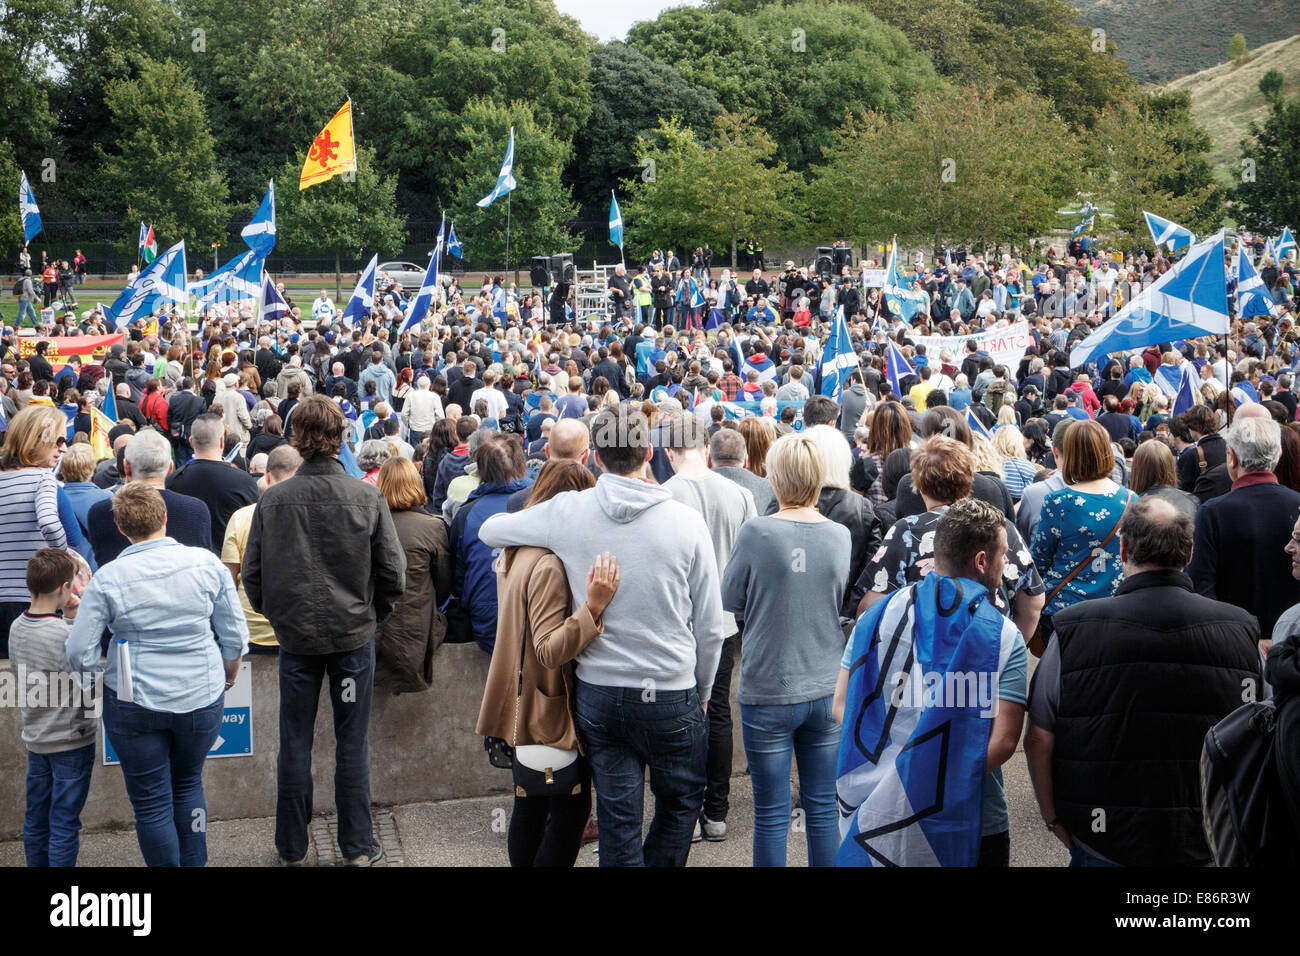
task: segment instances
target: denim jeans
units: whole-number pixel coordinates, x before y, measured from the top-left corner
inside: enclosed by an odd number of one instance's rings
[[[15,326],[21,326],[25,316],[30,315],[34,327],[38,324],[38,316],[33,302],[24,300],[20,300],[17,318],[15,322]]]
[[[578,730],[583,737],[596,781],[600,866],[685,866],[703,801],[708,731],[698,693],[694,690],[653,692],[637,689],[601,686],[578,681],[575,694]],[[642,835],[645,767],[650,770],[650,788],[655,800],[654,816],[643,844]]]
[[[97,746],[93,743],[77,749],[48,754],[28,753],[26,816],[23,829],[23,840],[27,867],[75,867],[79,849],[80,814],[87,799]]]
[[[283,860],[298,862],[306,856],[308,847],[308,826],[313,812],[312,747],[321,683],[328,674],[335,735],[335,801],[338,818],[339,848],[345,859],[365,855],[375,844],[370,814],[369,759],[369,731],[375,664],[374,638],[353,651],[316,655],[296,655],[281,649],[279,657],[280,714],[279,719],[280,745],[277,766],[276,848]]]
[[[1119,867],[1119,865],[1103,859],[1088,851],[1076,843],[1072,842],[1069,851],[1070,858],[1069,867],[1107,868]]]
[[[188,713],[157,712],[117,698],[113,692],[105,688],[103,720],[107,736],[120,760],[126,789],[135,813],[137,837],[146,866],[204,866],[207,860],[206,841],[207,812],[201,776],[207,756],[219,735],[224,709],[224,692],[212,704]]]
[[[755,806],[753,866],[785,866],[790,818],[790,776],[792,755],[797,763],[801,806],[804,816],[810,866],[832,866],[840,842],[836,809],[836,778],[841,726],[831,715],[832,696],[795,704],[741,705],[743,741],[748,761]]]
[[[729,808],[730,779],[733,759],[733,724],[730,695],[736,648],[741,636],[737,634],[726,639],[723,644],[707,711],[708,731],[708,743],[706,769],[706,786],[703,808],[703,816],[714,823],[726,821]]]

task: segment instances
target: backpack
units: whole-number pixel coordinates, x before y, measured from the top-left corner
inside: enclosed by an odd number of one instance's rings
[[[1200,761],[1202,820],[1208,846],[1218,867],[1295,865],[1300,859],[1300,839],[1279,782],[1277,767],[1279,711],[1275,700],[1248,702],[1207,730]],[[1285,706],[1295,706],[1296,698],[1292,698]]]

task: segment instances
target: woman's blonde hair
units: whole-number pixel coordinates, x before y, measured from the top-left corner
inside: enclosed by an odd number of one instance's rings
[[[70,446],[62,457],[59,470],[62,477],[66,482],[87,482],[93,474],[97,463],[91,446],[87,443],[78,443]]]
[[[1001,426],[1015,426],[1017,420],[1014,406],[1009,402],[1004,402],[998,414],[997,424]]]
[[[995,451],[992,443],[981,435],[972,434],[972,452],[976,471],[990,472],[1001,475],[1002,471],[1002,460]]]
[[[62,412],[48,405],[29,405],[9,422],[3,448],[0,452],[0,469],[5,471],[45,465],[60,438],[66,438],[67,418]]]
[[[380,468],[377,478],[377,485],[392,511],[404,511],[423,507],[428,501],[421,477],[413,462],[402,455],[398,455],[385,462]]]
[[[1015,425],[1003,425],[994,432],[993,447],[1000,456],[1005,459],[1027,459],[1023,434]]]
[[[776,440],[768,450],[765,461],[766,474],[781,506],[798,507],[815,505],[821,489],[825,465],[824,455],[817,441],[810,436],[798,433],[790,433]]]
[[[821,483],[823,487],[849,488],[849,473],[852,466],[852,452],[847,441],[838,429],[828,425],[818,425],[804,430],[804,434],[816,442],[822,451],[823,459],[823,473]]]

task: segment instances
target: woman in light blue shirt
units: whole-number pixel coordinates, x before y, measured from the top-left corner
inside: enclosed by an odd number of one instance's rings
[[[113,500],[113,521],[132,544],[94,575],[84,594],[67,642],[67,660],[73,673],[95,673],[100,667],[100,636],[106,627],[112,634],[104,677],[104,722],[107,738],[120,760],[126,789],[135,813],[137,835],[146,866],[203,866],[206,861],[206,807],[202,785],[203,763],[221,731],[225,691],[232,687],[248,645],[247,624],[231,575],[217,557],[206,550],[181,545],[165,535],[166,507],[160,492],[143,482],[130,482]]]

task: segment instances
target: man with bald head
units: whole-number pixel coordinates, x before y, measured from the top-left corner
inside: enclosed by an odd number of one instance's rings
[[[1128,506],[1121,522],[1120,542],[1124,576],[1114,596],[1081,602],[1052,617],[1054,632],[1036,671],[1031,689],[1025,750],[1032,782],[1044,823],[1069,850],[1073,866],[1206,866],[1212,862],[1201,824],[1199,761],[1206,730],[1239,706],[1249,688],[1260,693],[1263,675],[1257,618],[1241,608],[1197,594],[1183,569],[1193,557],[1192,519],[1166,499],[1146,495]]]
[[[588,428],[578,419],[562,419],[552,422],[546,422],[544,430],[550,433],[542,450],[546,460],[570,460],[585,464],[598,477],[599,472],[590,460],[590,434]],[[512,513],[523,508],[532,490],[531,486],[513,494],[507,501],[507,512]]]

